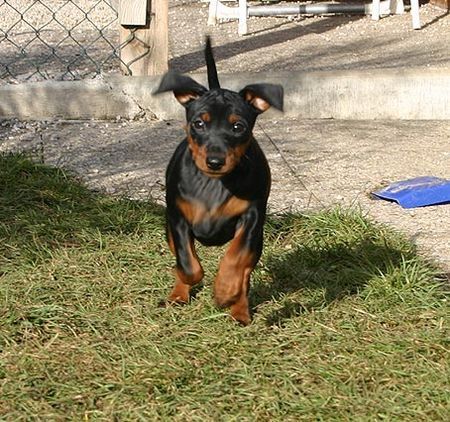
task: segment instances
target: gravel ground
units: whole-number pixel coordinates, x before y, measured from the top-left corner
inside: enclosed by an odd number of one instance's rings
[[[392,15],[373,22],[369,16],[334,16],[291,18],[281,17],[252,18],[248,20],[249,36],[237,37],[237,22],[233,21],[213,27],[207,26],[208,5],[192,1],[180,3],[173,1],[170,9],[171,35],[171,67],[186,72],[205,71],[202,48],[205,33],[210,33],[213,38],[219,71],[224,72],[296,70],[310,71],[323,70],[390,68],[401,68],[414,66],[435,67],[448,67],[450,62],[450,15],[428,3],[420,8],[422,30],[412,30],[411,14]]]

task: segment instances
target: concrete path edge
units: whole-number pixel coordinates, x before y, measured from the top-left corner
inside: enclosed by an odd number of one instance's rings
[[[310,119],[400,119],[423,120],[450,120],[450,68],[438,69],[416,68],[407,70],[390,69],[307,72],[245,73],[220,75],[222,87],[238,91],[247,84],[258,82],[269,82],[283,85],[285,92],[285,113],[287,117]],[[153,96],[152,92],[157,87],[160,77],[129,77],[106,75],[93,80],[73,81],[49,81],[0,86],[0,118],[16,118],[25,120],[68,119],[113,119],[119,116],[129,119],[135,119],[145,114],[158,119],[183,119],[184,110],[170,93]],[[205,84],[206,78],[204,74],[191,75],[201,83]],[[276,111],[269,111],[266,115],[274,119]]]

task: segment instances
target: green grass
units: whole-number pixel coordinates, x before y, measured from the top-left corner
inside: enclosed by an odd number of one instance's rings
[[[2,155],[0,165],[0,418],[8,420],[114,420],[264,420],[405,420],[412,421],[447,420],[450,410],[449,375],[449,329],[448,284],[431,264],[416,254],[414,246],[398,233],[374,223],[355,210],[333,209],[310,215],[290,215],[271,217],[267,223],[265,252],[253,277],[251,294],[254,322],[247,328],[238,327],[224,312],[215,308],[211,299],[211,284],[222,249],[199,249],[206,272],[205,281],[188,306],[160,308],[156,305],[171,289],[173,260],[165,244],[163,209],[151,203],[116,199],[89,191],[64,171],[37,164],[20,155]]]

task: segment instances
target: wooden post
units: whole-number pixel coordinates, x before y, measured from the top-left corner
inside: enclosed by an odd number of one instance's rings
[[[445,10],[450,10],[450,0],[430,0],[430,3],[436,6]]]
[[[168,0],[120,0],[119,14],[120,30],[119,28],[120,42],[120,49],[121,69],[124,74],[136,76],[162,74],[168,70]]]

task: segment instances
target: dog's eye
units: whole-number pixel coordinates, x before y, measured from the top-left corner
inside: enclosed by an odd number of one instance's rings
[[[245,125],[241,122],[234,122],[232,128],[233,132],[238,133],[243,133],[246,129]]]
[[[203,120],[199,119],[196,119],[192,124],[193,127],[198,130],[201,130],[205,128],[205,124]]]

